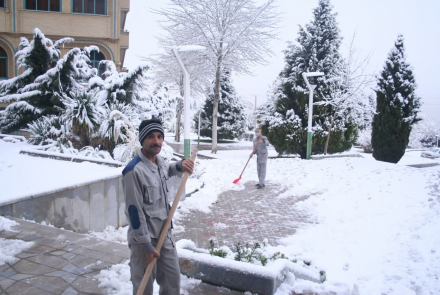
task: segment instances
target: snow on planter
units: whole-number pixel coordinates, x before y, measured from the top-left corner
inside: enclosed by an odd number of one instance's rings
[[[241,291],[249,291],[253,293],[273,295],[286,277],[286,274],[293,273],[296,278],[319,284],[321,281],[319,270],[309,269],[285,259],[280,259],[263,266],[253,264],[219,257],[215,256],[211,256],[207,250],[197,248],[193,242],[189,240],[181,240],[176,243],[180,262],[180,267],[181,273],[187,276],[196,278],[211,284],[222,286]]]

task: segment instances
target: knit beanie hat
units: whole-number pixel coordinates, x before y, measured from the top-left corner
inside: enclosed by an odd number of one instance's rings
[[[161,133],[164,138],[164,131],[161,120],[155,119],[149,119],[151,120],[146,120],[142,121],[139,127],[139,140],[142,146],[142,144],[143,140],[152,132],[156,131]]]

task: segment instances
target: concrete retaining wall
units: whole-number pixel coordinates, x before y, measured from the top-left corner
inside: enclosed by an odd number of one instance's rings
[[[0,215],[30,220],[40,223],[43,221],[56,227],[75,231],[76,232],[85,233],[89,231],[102,231],[108,226],[113,226],[116,228],[127,225],[125,214],[125,204],[122,186],[122,176],[113,177],[67,188],[34,196],[30,196],[14,201],[0,204]],[[168,184],[170,200],[174,199],[180,180],[178,177],[171,177]],[[184,192],[181,199],[184,200]]]

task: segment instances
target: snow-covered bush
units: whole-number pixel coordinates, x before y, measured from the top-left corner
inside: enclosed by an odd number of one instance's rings
[[[137,140],[136,130],[132,123],[129,119],[134,117],[135,111],[132,106],[123,102],[116,102],[111,104],[107,107],[105,107],[102,115],[101,120],[99,131],[100,136],[107,140],[107,148],[113,149],[117,144],[122,143],[126,143]]]
[[[420,114],[421,121],[420,121],[413,125],[409,139],[409,147],[414,148],[426,148],[434,146],[437,146],[437,141],[440,136],[440,127],[434,122],[427,117],[422,114]]]
[[[372,152],[372,148],[371,141],[372,132],[371,128],[367,128],[361,131],[360,132],[357,141],[357,143],[361,145],[365,152],[370,153]]]
[[[39,119],[28,124],[28,128],[25,130],[32,134],[29,140],[29,143],[34,144],[45,144],[51,140],[55,140],[63,134],[65,129],[62,122],[59,117],[52,115],[48,116],[44,116]]]
[[[82,156],[95,158],[107,160],[113,160],[113,159],[108,151],[104,150],[100,150],[99,147],[95,148],[94,148],[90,146],[86,146],[81,149],[78,154]]]
[[[65,112],[62,116],[70,128],[73,134],[79,136],[79,148],[90,145],[90,136],[93,132],[100,122],[100,114],[102,109],[97,100],[90,94],[83,90],[72,93],[68,96],[63,97],[63,103],[65,107]]]

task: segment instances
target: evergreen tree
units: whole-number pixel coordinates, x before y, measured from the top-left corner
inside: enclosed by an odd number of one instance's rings
[[[143,98],[139,96],[145,85],[145,78],[144,73],[148,70],[148,66],[142,65],[127,73],[119,73],[116,69],[114,62],[106,60],[100,62],[100,65],[105,64],[106,68],[106,72],[103,74],[104,80],[99,77],[95,77],[89,81],[89,91],[93,92],[97,96],[108,105],[118,102],[123,102],[127,104],[135,103]]]
[[[389,54],[382,72],[378,78],[376,91],[377,107],[377,113],[374,117],[373,122],[372,139],[373,155],[376,160],[397,163],[404,154],[409,141],[409,138],[413,124],[420,120],[417,115],[418,115],[420,104],[420,99],[416,96],[415,91],[416,85],[414,76],[410,67],[406,60],[403,35],[399,35],[394,47]]]
[[[0,101],[5,102],[12,102],[0,116],[0,132],[10,132],[27,126],[27,124],[35,120],[43,115],[59,115],[63,107],[60,98],[60,94],[55,94],[53,85],[56,84],[58,89],[66,89],[66,87],[61,87],[59,84],[66,80],[59,76],[51,78],[48,74],[57,71],[51,68],[52,59],[60,59],[60,52],[59,47],[63,44],[74,40],[70,38],[64,38],[59,40],[54,43],[43,34],[39,29],[35,29],[32,42],[25,38],[21,38],[20,43],[20,49],[16,54],[18,66],[27,69],[20,75],[5,81],[0,82]],[[71,66],[75,67],[79,61],[75,60]],[[66,79],[70,82],[70,77]]]
[[[221,94],[218,109],[218,120],[217,124],[218,128],[218,139],[232,139],[237,138],[246,131],[247,119],[246,121],[245,107],[236,93],[231,81],[230,72],[222,73],[220,86]],[[208,96],[203,107],[201,115],[201,125],[200,132],[201,136],[212,137],[212,122],[213,108],[215,93],[214,84],[209,90]],[[198,129],[198,115],[196,115],[194,119],[196,129]]]
[[[334,90],[343,91],[344,85],[340,82],[344,72],[343,60],[339,53],[339,49],[341,42],[340,32],[329,0],[320,0],[317,8],[313,10],[314,20],[304,28],[300,27],[299,35],[297,39],[299,45],[290,44],[285,53],[285,67],[274,84],[269,101],[258,109],[257,114],[263,133],[267,135],[269,140],[275,147],[278,153],[290,153],[299,154],[303,159],[306,155],[308,114],[308,89],[302,76],[302,72],[324,72],[325,76],[311,79],[317,86],[314,92],[314,102],[319,102],[330,98]],[[355,141],[357,133],[357,126],[352,121],[341,114],[335,120],[328,149],[330,153],[341,152],[350,148]],[[312,122],[313,126],[312,153],[323,153],[325,145],[327,132],[331,123],[331,116],[335,113],[333,105],[314,105]]]

